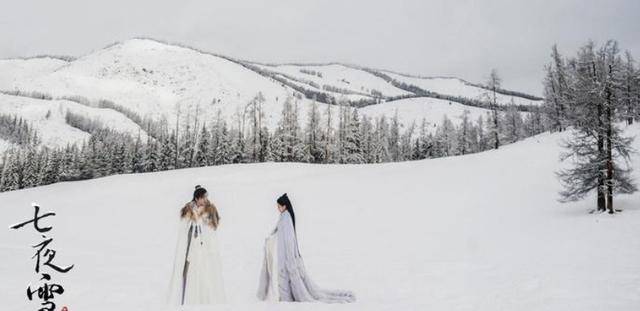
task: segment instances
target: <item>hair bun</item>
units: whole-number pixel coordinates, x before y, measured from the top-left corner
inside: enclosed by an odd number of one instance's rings
[[[201,185],[196,185],[195,188],[196,190],[202,188]]]

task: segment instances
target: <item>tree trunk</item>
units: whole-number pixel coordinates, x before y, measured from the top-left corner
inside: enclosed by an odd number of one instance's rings
[[[603,170],[601,170],[598,176],[597,199],[597,211],[606,211],[605,188],[605,180]],[[598,116],[597,140],[598,148],[598,156],[601,160],[604,154],[604,139],[602,131],[603,126],[602,117],[602,104],[598,104],[597,112]]]
[[[607,208],[610,214],[614,214],[613,201],[613,168],[612,145],[612,136],[613,118],[611,96],[611,91],[607,88],[607,103],[606,116],[607,120],[606,137],[606,179],[607,203]]]

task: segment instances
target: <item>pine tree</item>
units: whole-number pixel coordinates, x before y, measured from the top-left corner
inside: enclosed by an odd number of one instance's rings
[[[15,150],[9,150],[4,167],[2,173],[1,181],[2,187],[1,191],[8,191],[17,190],[22,188],[22,166],[20,162],[20,152]]]
[[[265,101],[263,94],[260,91],[249,103],[247,107],[249,115],[250,129],[249,136],[247,140],[247,157],[250,162],[254,162],[261,161],[265,155],[262,149],[263,145],[262,143],[265,132],[263,130],[263,121],[265,117],[262,107]]]
[[[476,122],[477,126],[478,146],[478,151],[484,151],[490,148],[489,145],[488,139],[486,135],[485,127],[485,123],[483,118],[481,114]]]
[[[374,143],[374,130],[373,125],[370,118],[366,115],[364,115],[360,127],[360,135],[362,143],[362,152],[365,163],[377,163],[376,155],[377,147]]]
[[[218,128],[219,130],[218,136],[219,138],[219,142],[217,146],[215,154],[216,154],[215,159],[216,159],[215,164],[220,165],[233,163],[233,158],[232,156],[233,152],[231,144],[231,138],[225,121],[221,121]]]
[[[567,126],[570,110],[570,92],[568,92],[568,78],[566,65],[555,44],[552,48],[552,63],[545,67],[546,75],[543,82],[545,99],[544,105],[549,120],[551,124],[551,128],[555,131],[563,131]]]
[[[20,186],[21,188],[25,188],[34,187],[38,185],[39,177],[38,160],[36,150],[33,148],[29,148],[25,153],[26,155],[23,161],[22,168],[22,182]]]
[[[325,159],[325,149],[327,147],[322,145],[322,132],[320,116],[318,109],[317,103],[314,101],[309,112],[306,129],[305,130],[305,158],[312,163],[322,163]]]
[[[360,130],[359,131],[360,123],[359,118],[357,110],[354,110],[353,113],[350,113],[350,118],[346,120],[344,132],[343,145],[343,152],[342,156],[341,163],[353,164],[357,164],[364,163],[364,158],[362,154]]]
[[[194,136],[191,131],[189,126],[187,126],[179,143],[179,147],[178,162],[177,168],[186,168],[193,167],[193,162],[195,153],[194,140]]]
[[[160,170],[159,162],[160,158],[158,143],[154,140],[152,138],[148,137],[145,150],[145,156],[143,164],[145,172],[155,172]]]
[[[640,112],[638,108],[640,104],[640,77],[635,67],[635,62],[630,52],[626,50],[625,55],[625,60],[623,66],[622,73],[621,100],[623,104],[623,108],[620,113],[626,120],[627,124],[632,124],[636,118],[637,119]]]
[[[111,160],[111,167],[112,167],[111,171],[116,174],[122,174],[127,172],[127,166],[126,162],[127,156],[128,151],[126,142],[122,142],[119,146],[116,146],[115,151]]]
[[[400,140],[400,156],[399,161],[403,161],[410,160],[413,155],[413,147],[412,140],[413,134],[415,130],[415,121],[402,133]]]
[[[333,126],[333,121],[332,108],[333,104],[328,104],[326,111],[326,126],[323,136],[322,140],[324,152],[324,163],[336,163],[336,151],[337,149],[335,137],[335,132]]]
[[[570,81],[570,96],[574,99],[570,123],[573,128],[572,138],[563,144],[567,150],[562,155],[561,160],[572,158],[574,166],[567,169],[561,170],[558,175],[564,187],[560,194],[562,202],[579,200],[595,189],[597,194],[597,210],[614,213],[613,200],[613,193],[631,193],[638,190],[630,176],[630,168],[623,168],[617,160],[622,159],[629,161],[631,138],[624,137],[616,124],[616,115],[624,106],[620,94],[622,89],[621,85],[622,67],[617,42],[609,41],[596,52],[592,41],[581,48],[576,59],[571,61],[572,81]]]
[[[377,150],[376,154],[377,162],[388,162],[392,161],[391,152],[389,148],[390,144],[389,141],[389,137],[390,133],[389,126],[384,115],[380,117],[376,123],[375,140],[376,150]]]
[[[59,152],[54,151],[47,154],[46,164],[43,171],[40,184],[46,185],[55,183],[60,181],[61,169],[61,161],[60,157]]]
[[[497,92],[501,85],[501,79],[498,74],[496,69],[493,69],[487,81],[487,86],[488,92],[487,96],[489,101],[489,107],[491,111],[491,120],[490,135],[492,136],[493,148],[498,149],[500,145],[500,139],[499,134],[500,128],[498,111]]]
[[[177,145],[176,136],[175,132],[171,132],[171,134],[167,135],[162,135],[160,146],[159,162],[158,169],[165,170],[172,170],[177,168],[176,162],[177,154]]]
[[[420,160],[425,159],[430,157],[430,152],[432,145],[431,139],[429,133],[427,119],[423,117],[421,124],[419,128],[419,133],[415,143],[413,160]]]
[[[390,161],[397,162],[400,158],[400,127],[397,110],[396,111],[389,127],[388,142],[388,146]]]
[[[288,98],[283,105],[282,115],[274,135],[273,149],[272,152],[276,161],[291,162],[299,162],[304,161],[305,158],[304,145],[297,116],[297,104],[293,105],[290,98]]]
[[[203,166],[207,166],[210,164],[209,153],[208,154],[209,148],[209,144],[210,135],[205,125],[203,125],[199,138],[195,159],[195,166],[201,167]]]
[[[462,114],[460,118],[461,118],[461,124],[458,131],[458,135],[457,139],[458,141],[457,145],[458,149],[458,153],[463,155],[469,153],[473,152],[471,148],[472,143],[471,130],[471,124],[469,120],[469,116],[470,112],[465,109]]]
[[[503,127],[502,132],[503,130],[504,143],[512,143],[522,139],[524,135],[523,130],[523,121],[520,113],[512,102],[512,103],[507,109],[506,113],[504,114]]]
[[[130,165],[133,173],[140,173],[145,171],[145,150],[140,136],[139,134],[136,140],[131,151],[131,163]]]

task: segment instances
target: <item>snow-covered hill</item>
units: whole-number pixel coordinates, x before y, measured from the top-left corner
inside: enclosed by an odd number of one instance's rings
[[[0,194],[0,217],[7,226],[32,216],[31,201],[57,213],[51,224],[57,263],[77,265],[66,277],[55,276],[67,291],[56,302],[73,310],[160,310],[173,261],[178,211],[197,183],[206,186],[221,212],[220,241],[228,305],[187,310],[530,310],[636,310],[640,308],[640,195],[616,196],[615,203],[622,213],[591,215],[586,212],[595,205],[595,198],[563,206],[556,201],[559,185],[553,173],[558,169],[559,142],[565,135],[544,134],[492,151],[458,157],[377,165],[314,165],[283,163],[236,165],[119,176],[65,183]],[[320,285],[352,289],[359,297],[356,304],[333,306],[314,304],[267,304],[256,301],[255,294],[262,257],[262,242],[276,222],[275,198],[287,191],[296,209],[297,231],[308,270]],[[29,310],[24,289],[34,277],[31,245],[40,239],[38,233],[0,229],[0,299],[5,310]],[[637,124],[627,130],[630,135],[640,134]],[[638,168],[640,157],[633,155],[632,164]],[[640,141],[634,141],[634,148],[640,149]]]
[[[392,101],[360,108],[359,112],[370,117],[375,118],[383,116],[392,117],[397,113],[398,119],[405,129],[415,122],[416,126],[420,126],[423,119],[427,122],[427,126],[435,130],[437,125],[441,124],[445,116],[453,121],[454,125],[461,123],[461,116],[468,110],[470,122],[476,122],[480,116],[485,117],[490,110],[481,108],[463,105],[458,103],[439,99],[424,97],[418,98],[411,98]]]
[[[327,93],[339,97],[344,94],[353,96],[354,99],[368,98],[377,96],[394,97],[405,95],[410,95],[413,93],[397,88],[383,79],[369,72],[359,69],[340,64],[308,65],[292,65],[257,65],[262,69],[274,72],[293,83],[297,83],[302,86],[313,90]]]
[[[81,144],[84,140],[89,138],[90,134],[66,123],[65,118],[67,112],[81,115],[93,120],[98,120],[105,126],[137,137],[139,133],[142,139],[146,139],[146,133],[134,122],[122,114],[114,110],[91,107],[65,100],[42,100],[19,96],[0,94],[0,114],[13,115],[27,121],[37,132],[39,137],[42,141],[43,145],[51,147],[63,147],[70,143],[76,143]],[[11,146],[7,144],[0,144],[0,152]]]
[[[0,86],[3,90],[14,89],[12,88],[26,81],[46,75],[67,63],[66,61],[55,58],[47,57],[36,57],[38,58],[15,59],[0,59]]]
[[[245,105],[261,91],[266,100],[265,110],[268,120],[273,120],[280,112],[282,102],[294,92],[236,63],[223,58],[190,49],[143,39],[134,39],[113,45],[80,58],[48,74],[9,85],[3,86],[10,89],[33,90],[48,93],[55,97],[74,95],[86,97],[92,101],[106,99],[132,110],[143,116],[148,115],[156,119],[167,118],[171,123],[178,112],[185,116],[198,113],[204,119],[213,119],[219,109],[230,120],[237,113],[242,113]]]
[[[431,92],[476,100],[484,90],[458,79],[422,79],[349,65],[337,64],[315,65],[261,65],[150,39],[133,39],[117,43],[70,61],[47,57],[24,59],[0,60],[0,91],[36,92],[48,95],[55,99],[72,97],[86,99],[85,104],[94,105],[101,100],[107,100],[145,117],[158,121],[166,119],[169,125],[175,124],[179,116],[183,121],[197,116],[202,122],[211,122],[220,113],[229,123],[234,124],[246,113],[247,104],[260,93],[264,96],[264,123],[272,130],[277,124],[286,98],[297,98],[301,119],[305,119],[313,101],[304,96],[311,94],[325,94],[338,102],[356,102],[364,100],[375,104],[361,109],[364,114],[393,116],[397,107],[402,122],[406,124],[426,118],[437,124],[442,120],[442,113],[453,119],[460,115],[462,106],[454,101],[450,110],[438,109],[436,118],[430,109],[415,109],[415,102],[437,102],[431,98],[390,101],[390,99],[417,95],[394,85],[385,75],[403,83],[414,85]],[[507,105],[513,99],[516,104],[535,105],[539,103],[516,96],[500,95],[500,102]],[[16,108],[14,98],[2,96],[0,102],[3,112],[10,107]],[[62,144],[76,142],[81,133],[70,133]],[[325,112],[327,104],[319,102],[319,111]],[[481,113],[481,109],[469,106],[469,111]],[[105,124],[113,123],[105,113]],[[97,118],[102,119],[102,114],[94,114]],[[34,104],[31,99],[22,102]]]
[[[481,100],[486,100],[487,90],[460,79],[451,77],[419,77],[395,73],[389,72],[385,72],[386,75],[397,81],[416,86],[424,90],[434,92],[442,95],[457,96],[470,99]],[[534,100],[516,96],[501,94],[496,94],[497,102],[501,105],[508,105],[512,104],[519,105],[530,105],[537,106],[542,104],[542,100]]]

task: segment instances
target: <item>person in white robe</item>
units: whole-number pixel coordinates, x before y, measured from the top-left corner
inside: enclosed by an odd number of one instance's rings
[[[295,216],[292,205],[287,195],[286,193],[277,200],[280,216],[277,226],[265,241],[264,256],[257,294],[258,299],[275,302],[280,301],[342,303],[355,302],[355,296],[351,291],[343,290],[329,290],[318,287],[311,279],[306,270],[298,248],[295,225]]]
[[[167,302],[171,305],[196,305],[225,303],[226,297],[223,281],[220,255],[218,249],[217,230],[219,223],[219,215],[215,206],[207,197],[207,190],[197,185],[192,200],[182,208],[180,215],[179,234],[175,252],[173,271],[171,277]]]

